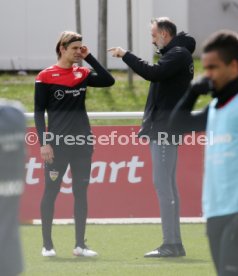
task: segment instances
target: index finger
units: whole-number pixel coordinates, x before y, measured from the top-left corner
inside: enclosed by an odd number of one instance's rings
[[[111,47],[113,48],[110,48],[106,51],[113,51],[117,49],[116,47]]]

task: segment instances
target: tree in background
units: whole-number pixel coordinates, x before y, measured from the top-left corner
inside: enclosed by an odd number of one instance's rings
[[[107,67],[107,0],[100,0],[98,1],[99,5],[98,24],[98,59],[101,64],[105,67]]]
[[[98,0],[99,5],[98,8],[98,59],[101,64],[105,67],[107,67],[107,4],[108,0]],[[127,0],[127,38],[128,50],[132,52],[133,45],[132,40],[133,42],[132,29],[132,0]],[[81,13],[80,0],[75,0],[76,14],[76,29],[78,33],[82,34],[81,25]],[[133,72],[129,67],[128,70],[128,83],[130,88],[134,87],[133,86]],[[83,65],[81,61],[79,65]]]
[[[132,41],[133,40],[132,37],[132,0],[127,0],[127,38],[128,50],[131,51],[132,51],[133,46]],[[128,68],[128,83],[130,88],[134,87],[133,86],[133,72],[131,68]]]
[[[75,9],[76,15],[75,13],[76,17],[76,32],[82,35],[81,30],[82,32],[81,27],[81,11],[80,0],[75,0]],[[82,66],[82,60],[80,60],[78,64],[80,65],[78,66]]]

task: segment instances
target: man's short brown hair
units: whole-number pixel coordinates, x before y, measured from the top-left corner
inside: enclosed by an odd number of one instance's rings
[[[57,43],[56,48],[56,52],[58,59],[61,57],[60,46],[62,46],[66,49],[69,45],[71,43],[77,41],[82,41],[82,36],[79,34],[72,31],[65,31],[63,32],[62,32]]]

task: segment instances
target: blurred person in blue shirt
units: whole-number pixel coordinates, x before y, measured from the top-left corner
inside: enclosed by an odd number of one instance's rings
[[[218,276],[230,276],[238,275],[238,34],[227,30],[223,30],[212,35],[206,42],[203,49],[202,58],[202,63],[205,70],[205,76],[198,79],[192,82],[187,94],[182,98],[173,111],[170,117],[170,125],[172,129],[178,133],[184,133],[192,131],[206,131],[208,139],[205,148],[204,177],[202,202],[204,215],[207,220],[207,232],[212,256]],[[210,93],[213,99],[208,106],[198,113],[191,113],[193,107],[200,95]]]

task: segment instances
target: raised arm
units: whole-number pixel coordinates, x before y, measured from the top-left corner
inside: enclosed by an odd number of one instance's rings
[[[160,63],[154,64],[150,64],[140,58],[129,52],[126,52],[122,59],[133,71],[145,79],[149,81],[156,82],[169,78],[177,74],[184,66],[184,61],[186,60],[185,53],[178,49],[172,51],[165,57],[167,58],[158,62]]]
[[[169,119],[169,126],[172,131],[179,134],[187,133],[193,131],[205,131],[207,122],[208,110],[208,106],[203,110],[199,112],[193,113],[192,112],[194,105],[201,94],[207,94],[211,89],[211,85],[210,81],[206,78],[201,78],[193,81],[184,97],[181,99],[175,107]]]
[[[107,87],[112,86],[115,82],[115,81],[111,74],[94,58],[92,54],[89,53],[85,59],[85,61],[91,65],[94,70],[94,71],[91,72],[88,78],[88,86],[97,87]]]
[[[136,56],[132,53],[123,49],[120,47],[115,47],[107,50],[112,53],[112,56],[121,58],[133,71],[142,77],[146,80],[156,82],[169,78],[177,74],[186,64],[187,56],[189,54],[180,47],[176,47],[167,54],[165,58],[161,59],[157,64],[150,64],[147,62]]]

